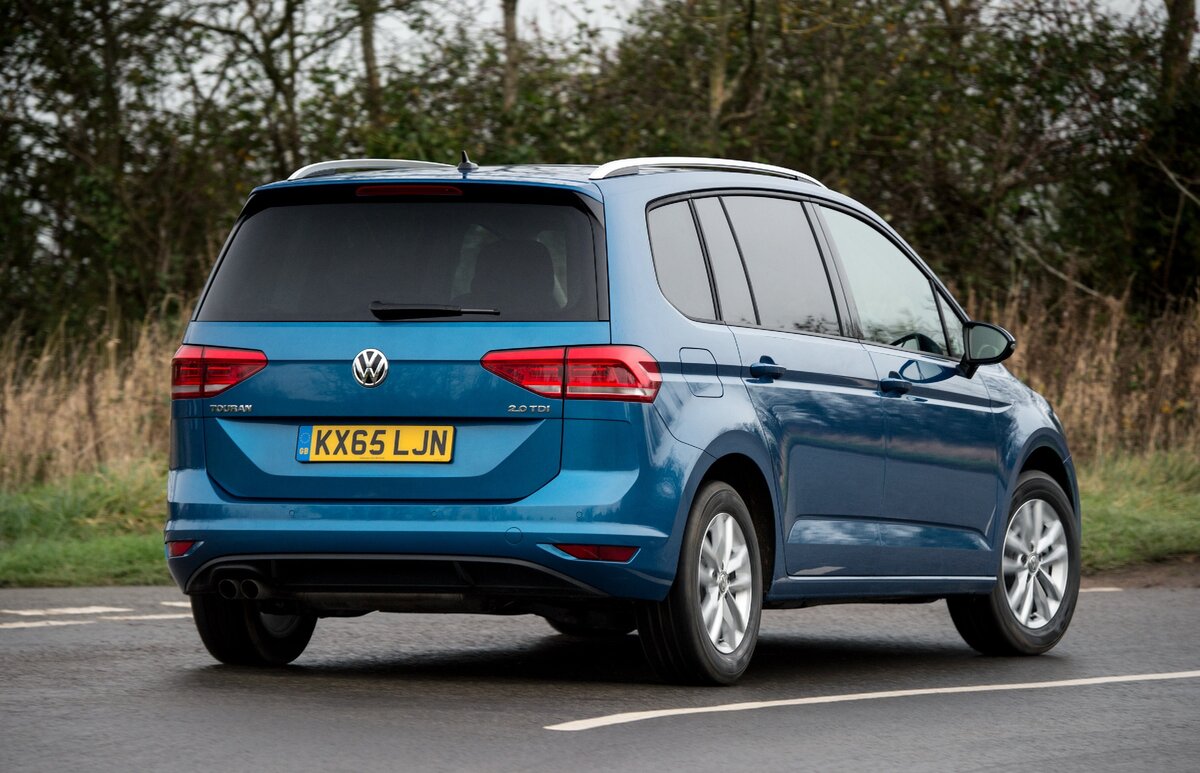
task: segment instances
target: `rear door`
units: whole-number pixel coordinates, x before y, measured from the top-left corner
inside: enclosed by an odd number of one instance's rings
[[[727,318],[740,350],[746,385],[769,443],[773,442],[784,507],[782,515],[787,573],[806,577],[874,574],[878,537],[873,519],[878,516],[883,482],[884,425],[874,366],[860,342],[843,337],[830,280],[803,202],[794,199],[745,195],[696,199],[696,209],[713,263],[742,261],[749,283],[751,307]],[[721,295],[741,297],[741,292],[727,287]],[[724,272],[730,285],[737,272]]]
[[[269,362],[262,371],[203,403],[207,469],[215,482],[235,497],[280,499],[505,501],[526,497],[559,473],[563,402],[523,389],[485,370],[479,361],[490,350],[609,343],[600,220],[582,196],[562,189],[465,184],[321,185],[260,192],[249,203],[188,330],[187,343],[262,351]],[[373,352],[363,358],[375,373],[355,375],[354,358],[374,349],[388,361],[385,377]]]

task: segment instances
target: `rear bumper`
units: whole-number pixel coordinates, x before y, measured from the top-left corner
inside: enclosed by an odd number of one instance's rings
[[[687,501],[684,482],[703,452],[682,444],[672,442],[666,463],[643,469],[597,471],[566,469],[535,494],[513,503],[449,503],[268,501],[235,499],[214,484],[204,469],[176,469],[169,474],[167,540],[193,540],[198,543],[184,556],[167,559],[171,575],[185,593],[208,590],[204,569],[226,561],[267,555],[371,561],[383,558],[406,559],[453,557],[463,560],[495,560],[528,567],[561,578],[585,596],[659,601],[666,595],[675,575],[679,548],[680,501]],[[635,546],[639,551],[626,563],[579,560],[553,547],[554,543]],[[397,582],[395,591],[408,592],[415,590]],[[422,564],[405,563],[419,572]]]

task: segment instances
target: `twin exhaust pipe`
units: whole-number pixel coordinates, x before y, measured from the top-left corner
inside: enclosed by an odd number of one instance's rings
[[[217,586],[217,593],[226,600],[255,600],[268,597],[270,595],[268,587],[258,580],[248,578],[239,580],[231,578],[225,578],[218,581]]]

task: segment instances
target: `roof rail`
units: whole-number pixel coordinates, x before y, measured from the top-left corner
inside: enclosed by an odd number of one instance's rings
[[[384,170],[414,168],[424,168],[455,169],[453,165],[441,163],[415,160],[367,158],[356,158],[325,161],[310,164],[295,171],[286,179],[291,180],[299,180],[349,170]]]
[[[777,166],[737,160],[697,157],[641,157],[610,161],[596,168],[589,176],[589,180],[601,180],[613,177],[636,174],[643,168],[676,168],[755,173],[783,177],[812,183],[821,187],[827,187],[817,179],[807,174],[794,170]]]

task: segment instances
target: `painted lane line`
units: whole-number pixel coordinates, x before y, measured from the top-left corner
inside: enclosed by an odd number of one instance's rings
[[[1081,588],[1079,592],[1083,593],[1090,592],[1120,592],[1124,589],[1117,587],[1094,587],[1090,588]]]
[[[0,609],[0,613],[21,616],[52,616],[115,613],[129,612],[133,609],[125,608],[98,606],[90,606],[88,607],[72,607],[41,609],[24,609],[20,610],[10,609]]]
[[[163,601],[159,603],[163,606],[185,608],[191,608],[191,603],[188,601]]]
[[[0,629],[11,629],[34,628],[57,626],[84,625],[96,623],[92,620],[41,620],[39,621],[24,621],[18,622],[0,623]]]
[[[192,614],[163,613],[165,614],[122,615],[110,616],[104,616],[99,619],[110,621],[132,621],[155,620],[182,619],[191,618]]]
[[[803,698],[748,702],[698,707],[629,712],[567,722],[546,726],[545,730],[578,731],[660,718],[687,715],[743,711],[759,709],[934,695],[993,692],[1100,685],[1119,683],[1200,678],[1200,670],[1178,672],[1123,675],[1040,682],[980,685],[902,690],[819,696]]]

